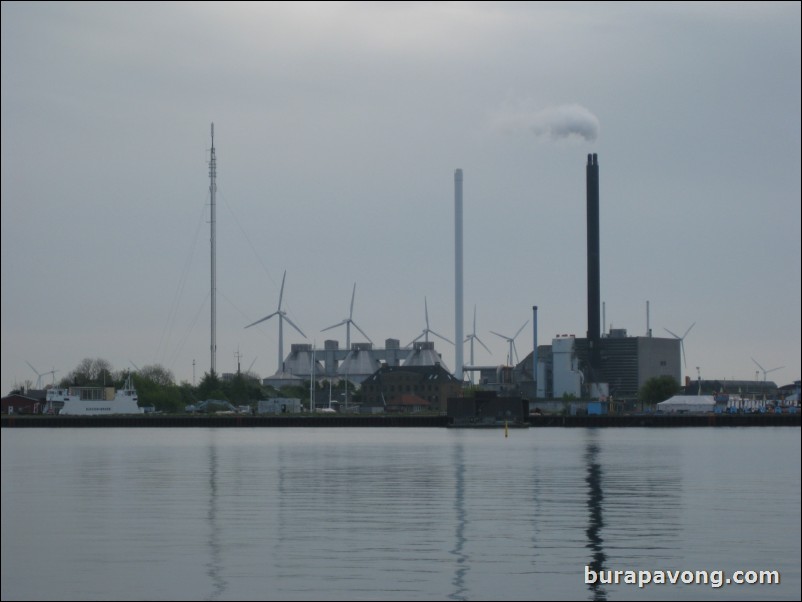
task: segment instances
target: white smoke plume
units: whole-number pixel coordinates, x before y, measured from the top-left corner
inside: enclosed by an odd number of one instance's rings
[[[548,107],[532,111],[513,111],[505,110],[495,116],[494,121],[497,126],[505,130],[527,130],[533,132],[537,137],[546,136],[553,140],[567,139],[573,137],[580,137],[587,141],[594,141],[599,136],[599,119],[586,108],[578,104],[568,104]]]

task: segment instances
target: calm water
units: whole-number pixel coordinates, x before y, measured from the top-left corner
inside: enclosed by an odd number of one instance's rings
[[[633,599],[800,599],[800,428],[604,429],[534,429],[522,431],[460,431],[434,429],[2,429],[2,599],[227,599],[393,599],[397,600],[560,599],[612,600]],[[731,585],[716,589],[708,585],[586,585],[583,578],[586,564],[595,569],[779,570],[780,586]]]

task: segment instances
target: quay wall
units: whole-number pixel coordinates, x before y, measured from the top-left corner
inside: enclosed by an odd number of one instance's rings
[[[81,416],[5,415],[0,418],[0,427],[5,428],[43,428],[142,427],[344,427],[446,427],[449,423],[448,416],[418,415],[343,415],[327,416],[305,415],[280,416],[228,415],[151,415]],[[530,427],[733,427],[756,426],[802,426],[802,414],[704,414],[563,416],[555,415],[529,416]]]

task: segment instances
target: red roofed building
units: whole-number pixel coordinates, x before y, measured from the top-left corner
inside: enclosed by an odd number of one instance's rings
[[[43,400],[18,393],[13,393],[0,399],[0,412],[4,414],[27,414],[40,413],[44,404]]]
[[[370,407],[383,407],[388,411],[401,411],[390,409],[396,407],[401,408],[407,405],[425,407],[420,403],[405,404],[401,400],[405,397],[412,397],[429,404],[427,409],[445,414],[446,410],[446,400],[450,397],[456,397],[462,394],[461,382],[439,364],[423,366],[384,366],[364,380],[361,387],[362,405]]]

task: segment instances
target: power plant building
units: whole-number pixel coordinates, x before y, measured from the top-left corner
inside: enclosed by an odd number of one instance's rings
[[[506,387],[507,390],[514,390],[531,399],[559,399],[565,397],[580,399],[596,398],[609,395],[616,399],[636,399],[639,390],[649,379],[661,376],[671,376],[681,385],[681,361],[680,340],[673,338],[643,337],[628,337],[625,329],[613,329],[598,341],[599,364],[595,371],[598,381],[592,383],[589,378],[590,345],[588,339],[565,335],[554,338],[551,345],[538,346],[538,368],[537,393],[532,376],[532,353],[515,367],[515,387]],[[605,384],[600,388],[592,388],[593,384]]]
[[[588,154],[586,169],[587,253],[587,332],[584,338],[568,335],[556,336],[550,345],[537,345],[537,307],[533,305],[535,350],[516,366],[469,366],[471,372],[480,371],[480,387],[508,395],[518,395],[532,399],[598,399],[602,398],[629,399],[637,397],[639,389],[651,378],[669,375],[681,384],[681,338],[653,338],[647,322],[648,336],[629,337],[624,329],[612,329],[604,334],[601,317],[600,206],[598,155]],[[367,384],[370,390],[364,392],[369,405],[382,405],[390,401],[388,395],[402,393],[387,387],[401,386],[393,381],[398,378],[409,378],[419,370],[449,373],[442,358],[428,339],[428,309],[424,341],[414,341],[413,349],[401,348],[397,339],[387,339],[385,349],[374,349],[371,342],[350,344],[350,333],[345,349],[340,350],[337,341],[326,340],[324,349],[314,355],[309,345],[293,345],[290,355],[284,362],[285,371],[297,377],[309,377],[313,363],[317,378],[346,378],[351,382]],[[461,354],[462,328],[462,170],[455,170],[455,330],[458,339],[454,383],[461,387],[464,367]],[[445,411],[445,399],[459,394],[439,392],[433,396],[429,391],[404,391],[414,394]],[[352,322],[350,317],[335,326]],[[394,372],[404,367],[411,372]]]
[[[639,390],[649,379],[662,376],[671,376],[681,385],[681,359],[680,340],[673,338],[643,337],[628,337],[625,329],[613,330],[599,341],[599,376],[601,382],[607,383],[610,395],[616,398],[636,398]],[[590,352],[587,339],[576,339],[576,354],[580,365],[588,364]]]

